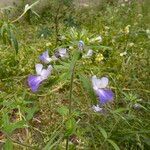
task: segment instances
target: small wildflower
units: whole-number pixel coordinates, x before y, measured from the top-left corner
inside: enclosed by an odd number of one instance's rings
[[[93,54],[93,50],[89,49],[87,53],[88,54],[83,55],[83,58],[90,58]]]
[[[27,10],[29,8],[29,4],[26,4],[25,6],[25,10]]]
[[[130,25],[127,25],[124,30],[125,34],[129,34],[130,30]]]
[[[94,111],[95,112],[102,112],[103,108],[99,107],[99,105],[93,105],[92,108]]]
[[[129,47],[133,47],[134,45],[134,43],[129,43],[129,45],[128,43]]]
[[[63,34],[61,37],[60,35],[60,39],[61,41],[66,40],[66,38]]]
[[[82,51],[84,48],[84,43],[81,39],[78,44],[79,51],[80,49]]]
[[[45,63],[47,64],[51,62],[52,60],[49,55],[48,52],[49,51],[45,51],[44,53],[39,56],[39,59]]]
[[[96,94],[98,97],[101,104],[104,104],[113,100],[114,96],[114,93],[109,89],[107,87],[109,81],[108,78],[104,77],[103,77],[100,79],[99,79],[95,76],[93,76],[92,79],[93,88],[96,93]]]
[[[125,4],[123,3],[120,5],[123,7],[125,7]]]
[[[104,26],[105,30],[109,30],[110,28],[108,26]]]
[[[67,58],[68,56],[67,49],[65,48],[59,48],[55,53],[54,57],[55,56],[57,58]]]
[[[50,64],[47,69],[43,69],[43,65],[41,64],[36,64],[35,66],[37,75],[30,75],[28,78],[28,84],[32,91],[32,92],[36,92],[38,89],[41,83],[45,80],[50,76],[52,70],[52,66]]]
[[[95,61],[100,62],[104,59],[104,56],[100,53],[96,56]]]
[[[128,54],[127,53],[126,51],[121,53],[120,54],[121,58],[122,57]]]
[[[139,19],[140,18],[144,16],[142,14],[138,14]]]
[[[48,47],[53,45],[51,44],[53,43],[50,42],[46,43],[47,48]]]
[[[44,37],[44,34],[41,34],[41,37]]]
[[[69,49],[72,50],[73,48],[73,46],[69,46]]]
[[[150,34],[150,30],[148,28],[146,31],[147,34]]]
[[[146,33],[147,35],[150,40],[150,30],[148,29],[147,28]]]
[[[91,42],[94,43],[92,42],[97,42],[101,43],[102,42],[102,38],[103,37],[99,36],[95,38],[93,38],[89,41]]]

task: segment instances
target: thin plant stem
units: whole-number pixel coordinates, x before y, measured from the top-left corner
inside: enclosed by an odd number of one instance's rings
[[[72,106],[72,94],[73,86],[74,72],[75,68],[75,64],[74,64],[71,70],[71,75],[70,86],[69,99],[70,100],[69,103],[69,114],[71,114]]]
[[[73,64],[73,66],[71,68],[71,73],[70,86],[69,99],[69,117],[71,115],[72,111],[72,98],[73,84],[74,76],[75,70],[76,60]],[[66,144],[66,150],[70,149],[69,148],[69,137],[67,137]]]
[[[57,46],[58,42],[59,28],[59,14],[61,6],[61,5],[60,3],[57,9],[56,14],[56,15],[54,19],[55,27],[55,31],[56,41],[55,45]]]

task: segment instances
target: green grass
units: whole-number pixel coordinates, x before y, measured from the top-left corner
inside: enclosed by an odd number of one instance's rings
[[[130,5],[122,6],[108,5],[94,9],[87,9],[79,10],[72,15],[75,20],[76,28],[73,35],[71,35],[70,27],[61,23],[59,31],[61,35],[65,35],[68,39],[58,42],[58,46],[71,45],[76,49],[77,41],[82,40],[97,53],[103,54],[104,58],[101,62],[95,61],[95,56],[91,59],[84,59],[78,60],[75,69],[72,98],[72,110],[75,123],[70,122],[69,127],[66,125],[69,118],[73,118],[67,114],[69,102],[70,78],[67,77],[71,60],[65,60],[65,64],[56,64],[51,77],[41,85],[37,93],[32,93],[27,84],[27,76],[35,73],[34,65],[40,62],[38,58],[41,53],[48,49],[51,54],[55,51],[55,33],[53,28],[54,24],[47,19],[43,18],[33,21],[32,25],[28,25],[27,22],[15,24],[17,27],[16,36],[19,43],[19,51],[17,56],[13,47],[0,43],[0,120],[1,130],[4,136],[1,140],[2,146],[7,150],[13,149],[17,150],[34,148],[47,150],[52,149],[65,149],[67,131],[71,133],[69,140],[73,140],[72,144],[69,143],[69,149],[76,149],[99,150],[104,149],[108,150],[121,148],[119,150],[148,150],[150,147],[150,127],[149,116],[150,105],[149,98],[150,94],[149,65],[150,60],[149,55],[150,41],[150,33],[147,32],[150,28],[148,18],[149,14],[146,2],[142,4],[136,3]],[[96,113],[91,109],[96,100],[91,90],[90,85],[91,76],[95,74],[99,77],[106,76],[109,78],[111,87],[115,93],[115,98],[113,103],[105,105],[106,113],[102,114]],[[88,38],[93,37],[100,34],[103,39],[101,46],[89,45]],[[47,28],[51,31],[46,38],[39,37],[40,32],[42,32],[43,28]],[[133,105],[138,102],[142,107],[134,110]],[[124,52],[128,52],[123,57],[119,54]],[[46,12],[45,15],[49,18],[49,12]],[[10,126],[10,122],[15,124]],[[72,54],[73,49],[69,51]],[[16,141],[20,141],[18,145]],[[20,144],[25,142],[25,145]],[[127,31],[129,26],[129,32]]]

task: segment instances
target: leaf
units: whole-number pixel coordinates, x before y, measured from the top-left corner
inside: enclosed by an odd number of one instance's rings
[[[10,134],[15,130],[20,128],[24,128],[25,127],[24,124],[25,126],[25,121],[21,120],[23,121],[14,122],[16,123],[11,123],[6,126],[5,125],[4,131],[9,134]]]
[[[111,112],[114,113],[119,113],[129,110],[126,108],[119,108],[113,111]]]
[[[32,14],[33,12],[39,19],[40,17],[40,15],[36,12],[32,10]]]
[[[115,150],[120,150],[120,149],[117,144],[113,141],[109,139],[106,140],[113,146]]]
[[[85,75],[79,75],[80,80],[84,88],[90,96],[90,98],[94,101],[92,102],[97,103],[97,101],[96,96],[92,87],[91,83],[88,78],[87,79]]]
[[[9,125],[9,117],[7,112],[5,112],[7,111],[3,112],[2,116],[2,120],[4,128],[8,127],[6,126]]]
[[[57,71],[58,69],[61,70],[68,70],[70,66],[70,64],[65,62],[60,61],[60,65],[56,65],[54,66]]]
[[[57,109],[57,110],[59,114],[63,116],[67,116],[69,113],[69,109],[65,106],[63,106]]]
[[[107,133],[103,128],[99,127],[98,128],[105,139],[109,138],[108,137]]]
[[[13,143],[8,139],[7,139],[4,146],[4,150],[13,150]]]
[[[0,33],[2,39],[4,44],[6,44],[6,36],[5,36],[7,24],[8,23],[4,22],[1,28]]]
[[[70,78],[70,72],[68,71],[60,75],[58,81],[57,82],[63,81],[63,82]]]
[[[76,122],[74,118],[70,118],[70,119],[66,121],[65,125],[66,129],[66,133],[65,136],[70,136],[74,131],[76,127]]]
[[[23,14],[24,14],[33,7],[39,3],[39,1],[37,1],[32,4],[31,5],[27,4],[26,3],[25,8]]]
[[[11,39],[11,32],[9,24],[7,24],[6,29],[7,34],[6,37],[7,40],[10,45],[12,44]]]
[[[32,119],[36,111],[37,113],[38,109],[37,107],[32,107],[34,108],[29,108],[27,112],[26,120],[28,120],[28,121]]]
[[[11,29],[10,33],[11,31],[11,42],[14,48],[15,48],[16,54],[17,54],[19,49],[18,44],[18,42],[15,36],[14,35],[14,34]]]

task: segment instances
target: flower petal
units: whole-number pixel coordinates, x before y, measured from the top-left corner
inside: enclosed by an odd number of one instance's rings
[[[106,88],[108,84],[109,81],[107,77],[103,77],[100,79],[99,79],[95,76],[93,76],[92,79],[93,89],[95,90],[103,88]]]
[[[49,65],[47,69],[43,69],[41,73],[41,76],[43,80],[47,79],[48,77],[51,73],[52,69],[53,69],[51,65]]]
[[[96,42],[96,41],[100,43],[102,42],[102,37],[100,36],[93,38],[89,41],[92,42]]]
[[[39,59],[45,63],[47,64],[47,63],[51,62],[52,59],[49,57],[48,51],[45,51],[41,56],[40,54]]]
[[[89,49],[87,53],[88,54],[83,55],[83,58],[90,58],[93,54],[93,50],[91,49]]]
[[[28,78],[28,84],[33,92],[36,92],[37,91],[39,87],[41,82],[43,81],[41,77],[40,76],[36,76],[30,75]]]
[[[96,92],[96,93],[98,96],[101,104],[104,104],[113,100],[114,96],[114,93],[109,89],[98,89]]]
[[[87,53],[87,57],[91,57],[93,54],[93,50],[91,49],[89,49]]]
[[[64,57],[68,57],[67,50],[66,48],[60,48],[59,51],[59,55],[63,58]]]
[[[99,79],[94,75],[93,77],[92,75],[92,80],[93,88],[94,90],[98,90],[100,83],[101,85],[101,80]]]
[[[101,80],[101,84],[100,82],[99,88],[106,88],[108,84],[109,81],[107,77],[102,77]]]
[[[66,48],[60,48],[56,50],[54,55],[57,59],[61,57],[62,58],[68,57],[67,50]]]
[[[37,75],[41,75],[42,69],[43,69],[43,65],[41,64],[36,64],[35,67]]]

